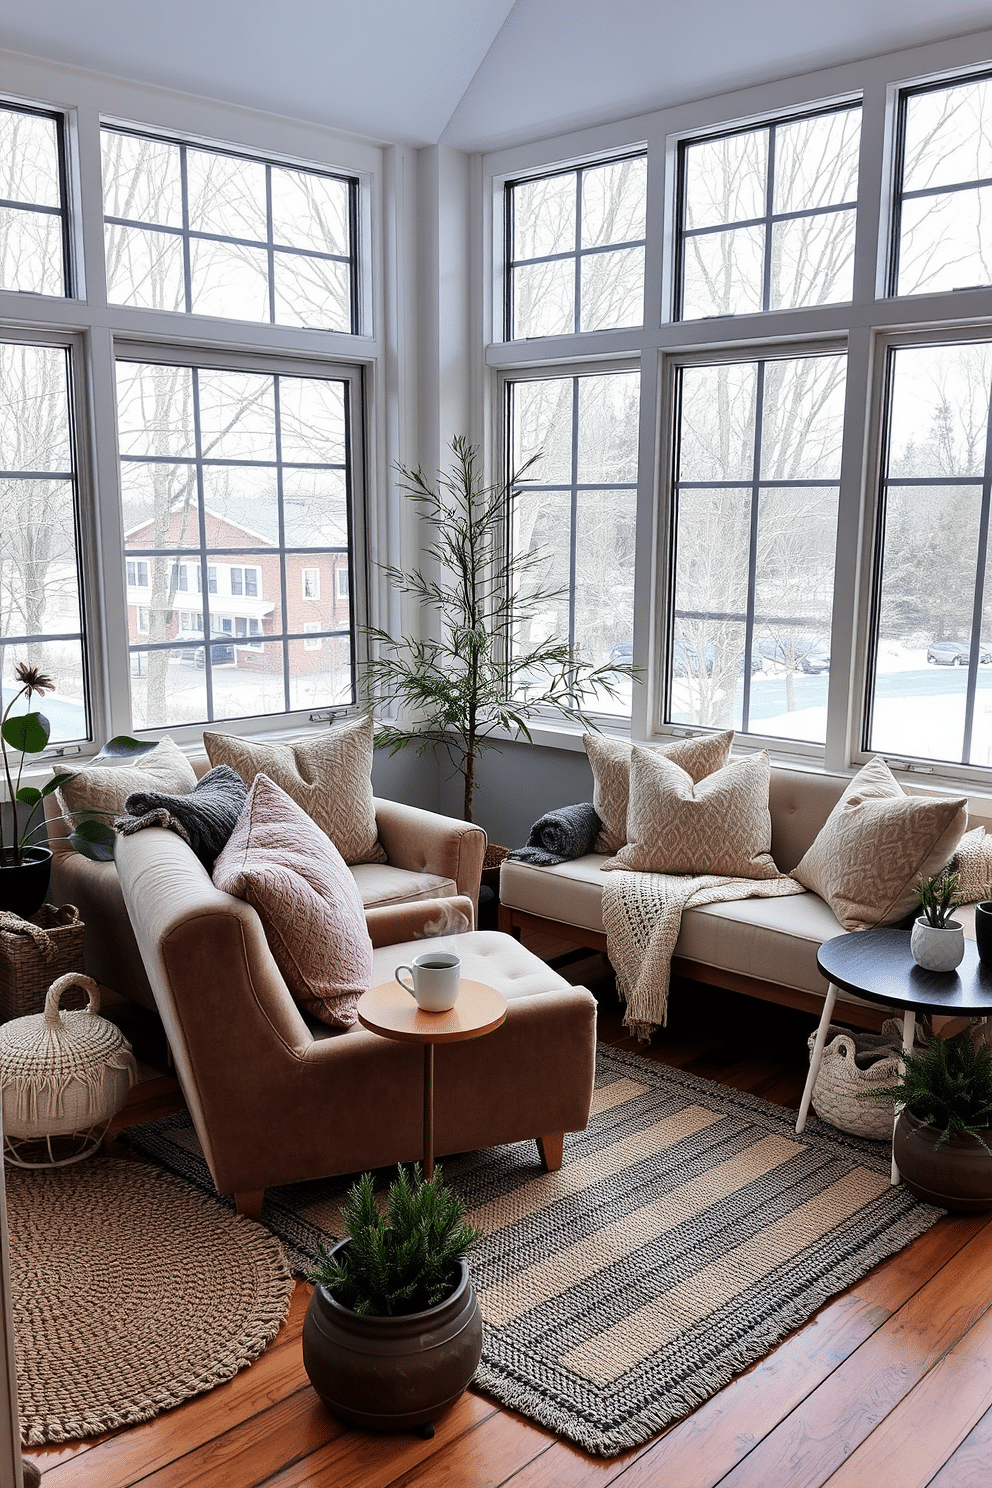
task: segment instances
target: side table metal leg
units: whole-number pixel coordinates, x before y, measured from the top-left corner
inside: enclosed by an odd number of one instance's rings
[[[902,1048],[903,1054],[911,1052],[913,1048],[915,1037],[915,1010],[907,1009],[904,1015]],[[894,1153],[895,1124],[903,1107],[902,1103],[896,1103],[893,1128],[893,1153],[891,1167],[891,1183],[896,1186],[901,1180]],[[900,1060],[899,1068],[900,1078],[904,1072],[904,1063]]]
[[[423,1175],[426,1180],[433,1175],[434,1161],[434,1045],[428,1042],[424,1046],[424,1094],[423,1117],[423,1146],[424,1150]]]
[[[819,1072],[823,1050],[837,995],[837,987],[831,982],[828,987],[812,1053],[810,1060],[810,1066],[797,1119],[796,1128],[797,1134],[801,1134],[805,1126],[817,1077]]]

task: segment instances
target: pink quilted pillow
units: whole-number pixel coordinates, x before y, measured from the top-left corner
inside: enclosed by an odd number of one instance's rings
[[[307,814],[272,780],[260,773],[253,782],[242,813],[213,870],[213,883],[220,889],[248,902],[259,914],[271,952],[293,996],[302,1007],[326,1024],[346,1027],[355,1024],[357,1000],[371,984],[372,946],[357,885],[336,847]]]

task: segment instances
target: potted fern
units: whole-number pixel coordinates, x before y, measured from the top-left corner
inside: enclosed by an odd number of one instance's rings
[[[959,879],[956,874],[942,873],[918,883],[915,887],[922,913],[915,919],[911,933],[911,950],[915,961],[924,969],[939,972],[954,971],[964,957],[964,941],[963,926],[951,917],[951,912],[957,903]]]
[[[893,1152],[901,1177],[918,1197],[937,1206],[968,1213],[992,1210],[992,1050],[985,1043],[976,1043],[968,1029],[950,1040],[933,1036],[925,1047],[904,1055],[904,1072],[899,1082],[864,1092],[860,1098],[903,1102],[894,1131]]]
[[[466,1222],[463,1202],[445,1186],[440,1167],[425,1181],[416,1163],[411,1177],[401,1165],[390,1187],[384,1212],[379,1209],[371,1174],[365,1173],[350,1189],[342,1214],[349,1235],[330,1250],[322,1249],[310,1279],[316,1283],[303,1328],[303,1362],[314,1389],[335,1413],[355,1425],[389,1431],[416,1429],[433,1436],[433,1420],[457,1401],[475,1372],[481,1354],[482,1328],[478,1304],[465,1257],[482,1233]]]

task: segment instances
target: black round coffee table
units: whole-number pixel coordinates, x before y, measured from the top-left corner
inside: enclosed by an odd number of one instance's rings
[[[843,934],[824,943],[817,954],[817,964],[829,983],[817,1033],[796,1127],[798,1134],[804,1130],[838,989],[903,1012],[903,1052],[913,1048],[916,1013],[943,1016],[992,1016],[992,971],[980,962],[975,941],[965,939],[965,956],[957,971],[940,973],[928,971],[915,964],[910,948],[910,931],[878,929]],[[892,1182],[898,1182],[898,1171],[893,1160]]]

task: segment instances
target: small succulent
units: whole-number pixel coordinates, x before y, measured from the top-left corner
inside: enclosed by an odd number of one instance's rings
[[[914,885],[914,891],[919,897],[922,914],[932,928],[947,928],[951,913],[958,903],[959,875],[944,872],[924,880]]]

